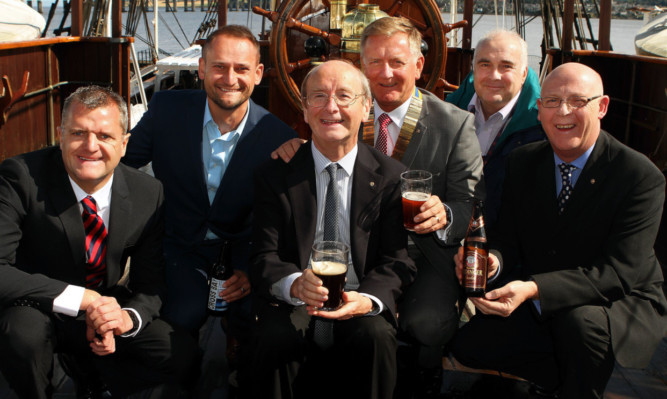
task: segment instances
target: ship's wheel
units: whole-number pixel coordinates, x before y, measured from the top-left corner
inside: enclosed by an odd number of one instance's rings
[[[341,57],[341,41],[340,30],[329,30],[329,0],[283,0],[276,12],[265,11],[258,7],[253,7],[253,11],[270,19],[273,23],[270,40],[270,49],[271,75],[287,101],[294,110],[301,111],[300,84],[314,62]],[[372,0],[371,4],[377,4],[381,10],[392,16],[401,16],[407,18],[421,31],[423,38],[422,48],[428,47],[425,57],[424,73],[416,85],[432,92],[448,85],[444,79],[447,53],[446,33],[454,28],[464,25],[465,21],[453,25],[443,24],[441,14],[434,0]],[[306,53],[305,45],[309,38],[308,45],[312,48],[314,42],[320,49],[321,56],[315,57]],[[348,11],[355,7],[360,0],[350,0],[348,4]],[[319,37],[324,40],[311,39]]]

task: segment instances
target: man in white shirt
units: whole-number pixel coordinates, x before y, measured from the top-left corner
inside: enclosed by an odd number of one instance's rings
[[[371,111],[372,117],[364,125],[360,140],[381,150],[410,169],[429,170],[433,175],[432,195],[415,218],[415,231],[408,233],[411,241],[410,255],[419,270],[416,280],[406,291],[399,303],[400,329],[416,349],[420,380],[414,384],[420,395],[436,392],[440,388],[443,348],[458,328],[458,315],[456,304],[459,297],[459,286],[454,273],[453,257],[467,229],[474,198],[484,199],[484,189],[481,183],[483,164],[478,141],[475,135],[473,115],[441,100],[429,92],[416,87],[424,65],[424,57],[421,53],[421,34],[407,19],[390,17],[377,20],[364,29],[361,41],[361,59],[363,72],[369,80],[374,101]],[[292,140],[275,152],[286,162],[298,142]]]
[[[168,383],[177,386],[193,363],[196,344],[193,339],[157,318],[165,288],[162,250],[163,220],[162,187],[158,181],[119,163],[130,137],[127,131],[127,105],[120,96],[96,85],[79,89],[66,100],[63,109],[60,148],[52,147],[8,159],[0,165],[0,321],[0,369],[19,397],[50,398],[54,353],[66,353],[76,359],[67,365],[84,372],[79,389],[81,395],[85,389],[99,389],[105,383],[113,395],[125,395],[151,385]],[[133,261],[126,282],[120,283],[130,256]],[[96,386],[85,386],[98,379]],[[175,395],[179,389],[166,390]],[[155,393],[162,398],[167,393]]]
[[[276,159],[257,170],[256,175],[251,283],[257,295],[257,323],[251,346],[254,350],[251,365],[241,373],[241,385],[249,397],[258,398],[354,397],[377,398],[392,398],[396,377],[396,302],[403,288],[413,280],[416,268],[407,253],[406,233],[402,221],[399,176],[405,167],[357,140],[357,133],[371,106],[370,91],[366,78],[350,62],[329,61],[311,70],[302,84],[304,118],[313,131],[312,141],[301,147],[288,164]],[[327,223],[323,217],[332,191],[339,202],[334,232],[337,240],[349,245],[351,262],[348,266],[346,289],[341,307],[333,311],[320,310],[329,293],[309,267],[312,244],[327,237]],[[324,338],[318,334],[318,324],[330,328]],[[331,378],[332,384],[322,384],[324,378]]]
[[[447,96],[445,100],[471,112],[475,115],[475,128],[484,161],[484,179],[486,190],[486,199],[484,205],[485,224],[491,228],[495,225],[500,207],[506,160],[509,153],[517,147],[546,138],[537,117],[537,101],[540,91],[538,75],[527,65],[527,44],[516,32],[504,30],[496,30],[488,33],[477,43],[473,60],[473,71],[463,81],[457,90]]]

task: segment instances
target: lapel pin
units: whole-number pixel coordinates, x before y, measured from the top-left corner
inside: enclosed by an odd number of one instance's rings
[[[596,182],[596,180],[595,179],[591,179],[590,182],[591,184],[595,184]]]
[[[375,186],[375,182],[372,181],[368,184],[370,184],[370,187],[374,187]]]

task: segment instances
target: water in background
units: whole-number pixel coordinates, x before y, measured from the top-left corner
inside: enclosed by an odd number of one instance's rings
[[[160,48],[170,53],[174,53],[188,47],[203,20],[205,13],[196,8],[194,12],[184,12],[181,8],[177,13],[161,11],[158,18],[159,40]],[[627,20],[613,19],[611,23],[611,40],[613,51],[628,54],[635,54],[634,41],[634,36],[643,24],[642,20]],[[542,23],[541,18],[537,17],[526,26],[526,40],[528,44],[530,64],[537,71],[537,63],[541,57]],[[504,27],[501,17],[497,18],[493,15],[475,15],[472,42],[475,43],[484,33],[497,28],[513,28],[513,21],[512,17],[506,17]],[[238,24],[247,26],[255,33],[259,33],[262,29],[264,22],[264,30],[270,30],[271,22],[248,11],[228,12],[228,24]],[[148,47],[141,39],[146,37],[144,25],[140,23],[135,42],[137,52]],[[58,26],[62,17],[62,10],[60,9],[55,13],[48,36],[53,36],[52,30]],[[592,18],[591,23],[594,34],[597,38],[599,20]],[[450,15],[446,14],[442,16],[445,22],[449,22]],[[456,20],[461,20],[463,15],[459,14]],[[153,13],[149,13],[149,17],[152,21]],[[71,22],[67,21],[64,26],[69,26]],[[463,33],[459,33],[459,42]]]

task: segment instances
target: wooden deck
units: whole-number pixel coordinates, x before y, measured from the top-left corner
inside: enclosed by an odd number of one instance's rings
[[[641,370],[633,370],[616,367],[605,392],[605,399],[652,399],[667,398],[667,337],[665,337],[654,355],[648,368]],[[463,371],[453,371],[445,370],[441,392],[438,398],[462,398],[469,399],[486,398],[539,399],[544,397],[531,394],[529,383],[501,377]],[[225,356],[225,338],[220,326],[219,319],[211,318],[201,330],[200,343],[206,349],[202,365],[202,376],[196,386],[196,391],[193,398],[202,399],[231,399],[228,394],[228,372]],[[54,395],[54,399],[75,399],[74,385],[58,368],[54,379],[59,391]],[[0,399],[22,399],[11,393],[5,381],[0,374]],[[141,399],[147,395],[136,395],[136,399]]]

